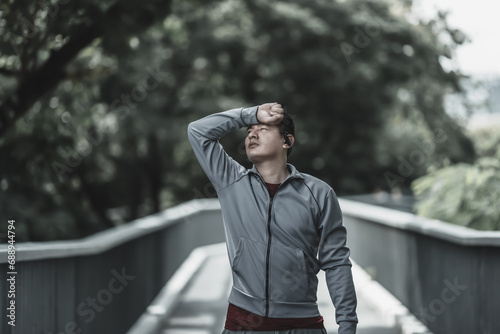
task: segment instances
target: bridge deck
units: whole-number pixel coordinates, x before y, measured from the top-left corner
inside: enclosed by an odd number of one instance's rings
[[[220,334],[224,325],[225,315],[227,308],[227,299],[231,285],[231,275],[226,253],[224,247],[224,252],[206,257],[207,258],[186,287],[181,293],[173,311],[167,318],[162,320],[162,324],[158,334]],[[353,266],[353,272],[358,300],[358,334],[399,334],[400,330],[388,325],[384,320],[384,312],[367,297],[367,286],[366,274],[357,266]],[[337,325],[334,319],[334,308],[330,299],[324,278],[324,272],[320,271],[319,277],[318,300],[321,314],[324,316],[325,326],[329,334],[337,334]]]

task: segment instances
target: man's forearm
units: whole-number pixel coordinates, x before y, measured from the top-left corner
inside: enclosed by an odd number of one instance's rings
[[[257,123],[256,112],[257,114],[257,107],[251,107],[249,108],[239,108],[209,115],[188,125],[188,138],[199,163],[217,191],[233,182],[242,171],[243,167],[228,156],[218,141],[222,137],[227,134],[242,127]]]
[[[196,138],[195,144],[204,139],[213,140],[217,140],[229,133],[249,125],[257,123],[257,106],[254,107],[233,109],[209,115],[203,118],[189,124],[188,128],[188,132],[190,139],[194,137]]]
[[[354,334],[356,331],[356,325],[358,321],[356,313],[357,301],[352,275],[351,266],[347,265],[343,265],[330,269],[326,270],[326,278],[332,301],[336,309],[336,321],[339,325],[339,334]]]
[[[345,321],[343,321],[339,323],[339,327],[338,334],[355,334],[356,332],[357,326],[357,322]]]

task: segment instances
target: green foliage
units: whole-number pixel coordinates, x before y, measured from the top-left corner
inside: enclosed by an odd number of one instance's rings
[[[451,33],[444,20],[444,16],[427,25],[412,26],[380,1],[351,1],[343,3],[322,2],[308,3],[297,1],[293,3],[255,1],[251,2],[230,1],[219,3],[214,13],[199,14],[206,19],[198,21],[205,29],[202,34],[197,33],[198,25],[187,25],[194,31],[190,34],[202,48],[204,41],[211,40],[211,46],[202,52],[201,60],[207,61],[200,77],[202,85],[212,78],[216,80],[211,87],[213,99],[219,99],[213,88],[221,86],[225,100],[234,93],[235,97],[230,103],[220,103],[219,110],[237,105],[238,100],[252,104],[275,100],[288,105],[297,122],[296,148],[290,159],[300,170],[319,176],[331,184],[341,193],[357,193],[371,191],[377,186],[389,188],[383,173],[397,164],[399,144],[407,141],[407,130],[399,131],[399,135],[392,138],[386,134],[403,124],[411,124],[410,130],[432,135],[437,129],[446,135],[446,140],[435,144],[432,163],[472,161],[474,151],[471,143],[454,121],[445,114],[442,101],[444,93],[459,89],[460,74],[443,71],[438,60],[443,53],[451,57],[449,48],[435,35]],[[412,180],[426,171],[419,169],[399,186],[407,187]],[[226,80],[227,86],[218,85],[221,73]],[[359,42],[363,33],[366,45]],[[410,141],[408,147],[419,147]],[[238,73],[238,78],[231,79],[233,73]],[[396,117],[405,122],[392,122]],[[204,100],[200,108],[207,109]],[[231,154],[236,155],[236,149],[231,149]]]
[[[296,146],[289,160],[300,170],[324,179],[340,194],[368,192],[377,187],[389,187],[383,174],[390,169],[397,173],[398,155],[406,155],[419,146],[415,141],[432,139],[437,128],[445,134],[447,140],[436,142],[428,161],[403,181],[401,186],[406,186],[430,165],[473,160],[474,148],[459,126],[444,113],[443,96],[449,92],[460,92],[460,74],[441,68],[440,58],[452,56],[452,49],[464,41],[445,38],[457,33],[448,27],[444,16],[428,23],[410,23],[405,19],[404,8],[394,9],[382,1],[243,1],[239,0],[207,1],[122,0],[116,1],[63,1],[53,16],[42,2],[16,1],[3,2],[0,17],[0,151],[1,157],[0,186],[6,195],[1,197],[2,214],[17,220],[20,231],[19,241],[76,238],[161,210],[174,204],[195,198],[215,196],[187,141],[186,128],[189,122],[214,112],[271,101],[285,103],[296,120]],[[240,132],[221,139],[230,155],[248,167]],[[36,26],[36,35],[22,30]]]
[[[500,230],[500,211],[498,207],[500,200],[500,159],[481,157],[472,165],[462,163],[435,171],[414,181],[412,186],[418,200],[416,207],[417,214],[480,230]]]
[[[492,126],[481,128],[475,129],[477,130],[470,131],[470,135],[475,145],[478,156],[489,157],[495,157],[500,160],[500,126],[496,126]]]
[[[477,152],[480,157],[474,164],[459,164],[438,169],[431,173],[415,180],[412,184],[412,188],[417,196],[416,211],[420,215],[481,230],[500,230],[500,210],[498,206],[500,202],[500,132],[497,125],[468,131],[474,142]]]

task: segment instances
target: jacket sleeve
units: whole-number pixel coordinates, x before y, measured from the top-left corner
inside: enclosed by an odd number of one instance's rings
[[[321,269],[325,271],[326,279],[327,284],[331,298],[336,310],[336,321],[339,325],[339,334],[355,334],[358,320],[356,313],[357,300],[352,276],[351,265],[349,258],[350,251],[346,245],[346,230],[342,222],[342,215],[336,194],[331,188],[327,195],[323,209],[319,228],[320,230],[319,260],[321,265]]]
[[[245,171],[245,168],[230,157],[224,150],[222,146],[219,142],[220,138],[229,133],[242,127],[258,123],[257,118],[257,111],[258,105],[254,107],[233,109],[226,111],[209,115],[196,121],[192,122],[188,125],[188,138],[199,163],[217,191],[226,187],[238,179],[239,175]]]

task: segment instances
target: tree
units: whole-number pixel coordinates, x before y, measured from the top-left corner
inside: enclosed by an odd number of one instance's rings
[[[0,148],[2,155],[1,177],[3,190],[8,190],[9,195],[2,196],[2,211],[7,215],[25,218],[19,225],[19,240],[36,240],[79,237],[113,225],[106,211],[113,202],[103,198],[101,187],[89,178],[88,169],[94,168],[82,158],[103,147],[103,134],[93,121],[102,111],[102,105],[96,102],[101,98],[97,88],[119,67],[114,54],[125,57],[133,51],[129,45],[130,39],[170,14],[170,1],[51,1],[12,1],[2,2],[0,10],[0,129]],[[61,177],[73,172],[73,177],[61,183]],[[155,160],[153,151],[149,161]],[[148,140],[154,146],[154,137]]]
[[[11,127],[13,123],[24,115],[32,105],[46,93],[52,91],[62,79],[68,76],[66,66],[76,57],[78,53],[97,38],[110,39],[109,43],[115,47],[124,42],[131,33],[138,32],[146,28],[155,21],[165,16],[169,12],[170,2],[156,0],[146,1],[74,1],[69,5],[67,0],[48,1],[44,2],[18,1],[12,0],[2,4],[3,31],[2,36],[2,56],[8,59],[0,69],[1,74],[15,78],[16,84],[5,90],[5,96],[0,103],[0,137]]]
[[[418,199],[416,206],[418,214],[424,216],[480,230],[500,230],[500,211],[497,206],[500,200],[500,158],[482,157],[473,164],[462,163],[439,169],[415,180],[412,185]]]
[[[404,8],[390,8],[382,1],[356,1],[340,2],[320,1],[313,4],[305,1],[279,2],[254,1],[250,2],[229,1],[220,4],[215,12],[206,12],[197,20],[189,34],[199,49],[200,59],[206,62],[199,77],[202,84],[209,82],[210,89],[217,85],[221,77],[226,79],[223,98],[230,98],[241,103],[256,104],[262,101],[278,101],[289,106],[297,121],[296,151],[290,158],[300,170],[317,175],[328,182],[341,193],[357,193],[371,191],[376,187],[389,188],[396,186],[408,188],[411,180],[423,174],[427,166],[449,162],[471,161],[475,155],[473,146],[457,122],[446,114],[443,105],[444,96],[451,92],[461,93],[461,73],[444,70],[439,59],[453,56],[453,47],[464,42],[457,31],[446,25],[446,15],[439,15],[434,22],[414,24],[408,22],[404,15]],[[395,128],[410,124],[420,141],[433,139],[432,154],[410,174],[400,175],[396,143],[407,143],[406,155],[419,147],[419,143],[407,142],[405,132],[394,138]],[[443,44],[443,36],[455,36],[448,42]],[[207,109],[204,99],[199,108]],[[236,154],[238,148],[233,146],[232,153]],[[232,104],[220,104],[222,109]],[[218,99],[216,93],[209,100]],[[230,137],[229,141],[235,141],[237,137]]]
[[[127,12],[130,28],[126,33],[106,20],[101,21],[106,33],[83,48],[73,60],[64,66],[66,77],[45,90],[52,92],[36,99],[26,115],[11,126],[0,142],[1,155],[10,156],[11,163],[2,167],[0,184],[12,194],[7,210],[12,216],[24,217],[27,240],[75,237],[155,212],[176,203],[199,197],[216,196],[195,159],[186,137],[186,127],[190,121],[216,111],[274,101],[286,104],[296,120],[296,146],[289,160],[301,171],[313,174],[330,183],[339,194],[367,192],[378,186],[388,187],[386,172],[399,176],[396,150],[406,134],[393,131],[401,124],[416,121],[417,136],[431,136],[437,126],[442,128],[448,141],[435,144],[435,160],[469,161],[474,152],[460,128],[444,113],[442,97],[445,92],[460,89],[460,74],[445,71],[438,60],[444,52],[437,33],[447,33],[447,29],[437,25],[409,23],[404,16],[380,1],[319,2],[293,1],[249,1],[229,0],[209,3],[175,1],[157,11],[153,1],[145,2],[155,19],[145,21],[134,27],[135,12]],[[229,154],[248,167],[242,145],[243,133],[235,133],[221,139]],[[15,81],[5,75],[0,84],[2,91],[15,92]],[[79,18],[90,26],[89,11],[84,11]],[[105,14],[115,5],[95,5]],[[405,184],[421,174],[416,172],[397,184]],[[73,3],[66,3],[69,12],[79,13]],[[41,221],[52,228],[40,229]],[[417,146],[410,142],[405,147],[412,149]],[[34,211],[21,211],[30,205]]]
[[[500,126],[491,125],[487,127],[469,130],[470,135],[474,142],[479,158],[472,163],[461,163],[436,169],[412,182],[411,186],[417,198],[415,209],[419,215],[480,230],[500,230],[500,211],[498,207],[500,196]]]

